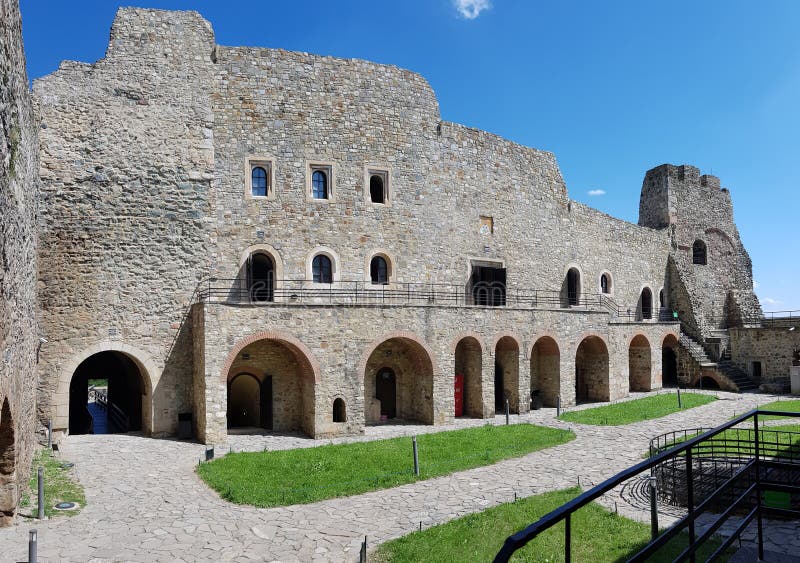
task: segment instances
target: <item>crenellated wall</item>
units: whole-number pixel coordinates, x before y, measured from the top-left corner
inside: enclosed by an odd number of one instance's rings
[[[31,459],[38,429],[35,418],[36,398],[37,349],[39,344],[39,318],[36,310],[37,248],[38,243],[36,228],[39,200],[37,123],[32,109],[22,41],[21,19],[17,0],[0,0],[0,259],[2,263],[0,269],[0,525],[10,524],[23,491],[27,488]]]

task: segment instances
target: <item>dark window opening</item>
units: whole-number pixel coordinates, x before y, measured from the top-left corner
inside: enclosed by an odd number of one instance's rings
[[[318,255],[313,258],[312,265],[312,271],[313,281],[316,283],[327,283],[329,284],[333,282],[333,276],[332,263],[329,257],[322,255]]]
[[[760,378],[762,375],[762,363],[759,361],[753,361],[752,364],[752,376],[755,378]]]
[[[274,264],[270,256],[262,253],[255,253],[248,259],[247,274],[248,278],[247,282],[250,300],[262,302],[273,301],[274,297]]]
[[[333,407],[333,422],[337,423],[341,423],[346,422],[346,411],[344,399],[338,398],[334,400]]]
[[[706,265],[707,263],[707,249],[706,245],[703,241],[698,239],[694,242],[693,247],[693,264]]]
[[[260,166],[252,168],[251,179],[251,192],[253,197],[266,197],[268,194],[268,175],[266,169]]]
[[[652,319],[652,294],[650,288],[643,288],[641,296],[641,314],[643,319]]]
[[[324,171],[320,170],[313,171],[312,180],[312,197],[315,199],[328,199],[328,176]]]
[[[492,266],[483,266],[473,265],[472,274],[469,283],[469,290],[472,300],[472,304],[493,307],[505,306],[506,302],[506,269]]]
[[[601,291],[604,295],[610,293],[610,278],[608,274],[603,274],[601,277],[600,283],[601,287]]]
[[[389,368],[383,368],[376,373],[375,396],[380,402],[380,410],[381,418],[392,419],[396,417],[396,397],[397,393],[396,384],[396,377],[393,371]]]
[[[567,298],[569,306],[575,306],[579,304],[580,288],[580,275],[577,269],[571,268],[567,274]]]
[[[370,175],[370,196],[371,202],[383,204],[386,198],[385,194],[384,179],[381,175],[375,174]]]
[[[665,296],[664,291],[662,288],[659,292],[659,307],[662,309],[666,307]]]
[[[389,284],[388,265],[386,259],[381,256],[376,256],[372,258],[370,265],[370,275],[372,284],[383,285]]]

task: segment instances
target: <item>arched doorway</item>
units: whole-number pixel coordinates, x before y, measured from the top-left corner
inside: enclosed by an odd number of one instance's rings
[[[677,357],[678,345],[678,340],[674,335],[670,334],[664,338],[662,345],[662,386],[667,387],[678,386],[678,361]]]
[[[537,340],[532,349],[530,360],[531,386],[531,392],[539,392],[544,406],[556,407],[560,386],[560,352],[556,341],[550,337],[542,337]]]
[[[8,400],[5,397],[0,412],[0,526],[10,525],[13,519],[18,500],[16,478],[16,451],[14,422]]]
[[[699,379],[699,388],[703,389],[718,390],[721,388],[717,380],[709,376],[704,376]]]
[[[577,268],[572,267],[568,270],[562,290],[562,306],[576,306],[580,304],[581,286],[580,273]]]
[[[237,428],[258,427],[272,430],[272,376],[265,376],[261,379],[250,373],[238,373],[228,381],[228,397],[227,412],[228,428]]]
[[[508,400],[510,413],[519,413],[519,346],[516,340],[508,335],[498,339],[495,349],[495,414],[505,413],[506,400]]]
[[[282,432],[293,432],[300,431],[313,436],[315,423],[315,385],[314,372],[309,358],[294,344],[279,339],[265,338],[250,343],[238,352],[228,371],[227,382],[227,400],[228,428],[257,428]]]
[[[142,409],[147,390],[142,372],[136,361],[125,353],[118,351],[103,351],[90,356],[80,363],[70,379],[69,402],[69,434],[87,434],[122,433],[142,430]]]
[[[481,345],[475,337],[465,337],[458,342],[455,352],[455,377],[456,392],[458,394],[459,378],[464,380],[460,382],[462,394],[461,405],[461,416],[474,417],[483,417],[482,370],[482,350]],[[459,416],[458,405],[456,405],[456,416]]]
[[[582,341],[577,350],[575,363],[576,375],[576,402],[580,403],[585,402],[608,401],[610,397],[609,378],[609,358],[606,343],[598,336],[589,336]]]
[[[629,391],[651,391],[651,349],[650,344],[646,337],[642,335],[636,335],[630,343],[628,356],[629,362]]]
[[[424,347],[414,339],[403,337],[392,337],[375,346],[366,361],[364,374],[365,418],[367,425],[394,420],[415,421],[427,424],[433,424],[433,361]]]
[[[274,301],[275,278],[275,266],[272,257],[264,252],[256,252],[249,257],[247,265],[247,285],[249,293],[249,297],[251,301],[263,302]]]
[[[639,315],[640,319],[647,320],[652,319],[653,315],[653,304],[652,291],[648,287],[642,288],[640,299],[640,308]]]

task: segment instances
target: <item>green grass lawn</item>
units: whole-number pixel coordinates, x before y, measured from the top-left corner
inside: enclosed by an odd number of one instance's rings
[[[665,393],[585,410],[567,412],[559,416],[562,420],[584,424],[599,425],[623,425],[644,420],[659,418],[681,410],[685,410],[706,404],[716,400],[715,396],[693,393],[681,393],[682,408],[678,409],[677,393]]]
[[[384,543],[375,552],[371,560],[383,563],[424,561],[430,563],[491,561],[508,536],[524,528],[581,493],[580,489],[573,488],[538,495],[502,505]],[[572,561],[596,562],[625,561],[641,549],[650,539],[650,524],[639,523],[617,515],[594,503],[581,509],[572,515]],[[552,562],[564,560],[564,524],[560,523],[544,532],[515,554],[514,561]],[[686,536],[678,536],[648,561],[672,561],[687,544]],[[698,559],[703,560],[721,544],[718,540],[712,540],[701,551]]]
[[[23,508],[29,508],[28,512],[35,517],[37,513],[38,502],[36,498],[38,491],[38,467],[44,467],[44,502],[45,516],[50,517],[77,514],[86,504],[83,487],[78,483],[70,469],[62,468],[63,460],[56,459],[50,450],[43,448],[37,451],[32,462],[31,476],[29,483],[29,490],[23,498],[21,504]],[[72,510],[57,510],[52,507],[59,502],[77,502],[77,507]]]
[[[800,412],[800,399],[793,399],[791,400],[779,400],[768,403],[758,407],[761,410],[781,411],[790,412]],[[788,417],[769,416],[759,417],[760,422],[761,420],[779,419],[792,420]],[[796,420],[800,420],[800,419],[793,419]]]
[[[199,476],[225,499],[236,503],[267,507],[313,502],[329,498],[352,495],[400,485],[490,464],[570,441],[576,436],[569,431],[525,424],[506,426],[485,426],[461,430],[419,435],[418,440],[420,475],[414,476],[411,437],[279,451],[233,453],[211,462],[201,464],[197,470]]]
[[[106,379],[89,379],[87,384],[91,387],[108,387],[108,380]]]

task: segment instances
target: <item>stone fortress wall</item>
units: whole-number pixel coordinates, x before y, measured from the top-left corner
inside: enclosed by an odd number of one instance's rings
[[[32,109],[22,41],[19,6],[16,0],[0,0],[0,167],[0,254],[2,261],[0,274],[0,405],[0,525],[5,525],[13,518],[17,504],[27,484],[36,431],[35,406],[39,318],[36,310],[38,182],[38,145],[36,120]]]
[[[757,307],[747,258],[732,220],[729,195],[690,167],[659,167],[644,179],[640,226],[621,221],[570,200],[554,154],[520,146],[491,134],[441,120],[435,94],[420,75],[386,65],[277,50],[216,46],[209,23],[195,13],[121,8],[115,20],[106,57],[92,64],[65,62],[58,71],[35,82],[34,92],[41,118],[42,248],[40,253],[43,330],[51,342],[41,351],[39,417],[67,430],[70,416],[70,384],[85,359],[109,351],[131,358],[142,375],[142,430],[154,434],[175,434],[179,412],[193,411],[196,434],[208,443],[224,443],[232,381],[241,372],[271,389],[269,406],[275,429],[301,430],[316,436],[360,432],[378,416],[373,391],[382,365],[397,372],[397,412],[424,422],[441,423],[453,418],[454,366],[471,365],[466,383],[470,416],[493,416],[501,393],[518,413],[527,411],[530,391],[541,390],[547,403],[574,404],[578,386],[589,400],[618,399],[632,390],[662,385],[662,347],[677,346],[679,323],[641,318],[643,289],[649,288],[656,313],[662,288],[665,306],[678,305],[687,319],[712,315],[725,301],[704,302],[703,291],[713,285],[713,296],[735,294],[738,307]],[[567,270],[579,272],[580,295],[599,295],[601,273],[611,276],[608,294],[589,305],[530,300],[492,309],[463,304],[464,290],[474,264],[505,267],[507,291],[565,297]],[[198,299],[197,286],[236,293],[254,253],[265,253],[274,266],[275,302],[245,303],[235,299]],[[462,303],[364,303],[353,300],[353,287],[401,296],[426,284],[444,284]],[[684,265],[685,246],[697,235],[709,238],[709,256],[725,263],[708,275]],[[334,260],[334,284],[311,283],[311,258],[320,252]],[[369,259],[378,253],[390,261],[389,286],[369,286]],[[271,185],[267,197],[252,197],[249,175],[256,164],[267,168]],[[389,196],[382,205],[369,201],[369,172],[384,175]],[[311,198],[311,175],[316,166],[329,174],[329,199]],[[293,291],[345,291],[346,297],[294,300]],[[347,420],[334,422],[332,403],[343,399]],[[469,357],[460,355],[458,341],[467,338]],[[716,240],[731,241],[729,256]],[[505,376],[500,385],[493,378],[498,368]],[[738,275],[723,277],[731,263]]]

